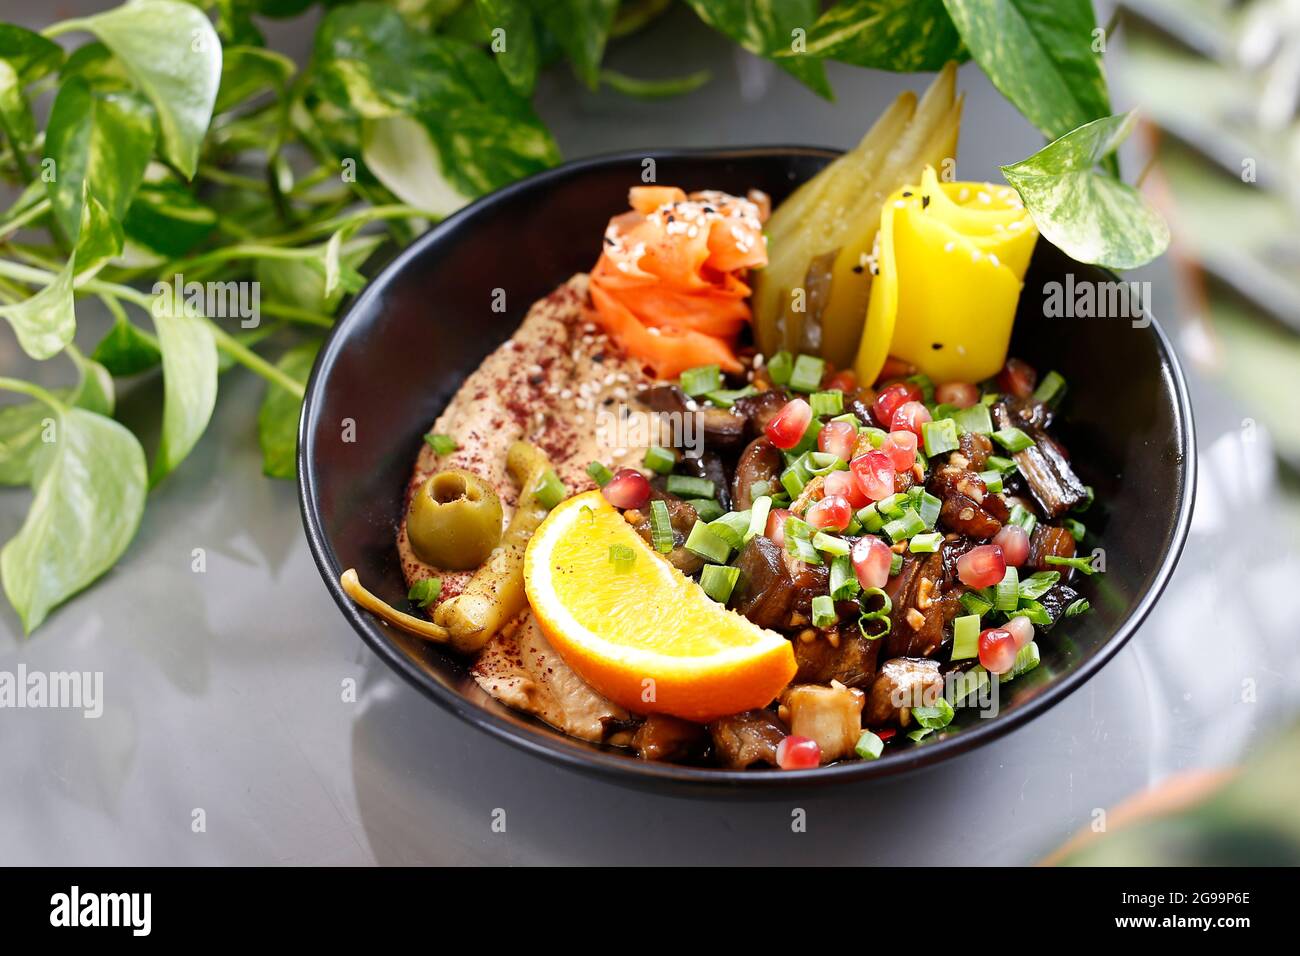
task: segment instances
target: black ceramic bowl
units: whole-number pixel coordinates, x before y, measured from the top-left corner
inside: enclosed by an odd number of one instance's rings
[[[300,426],[299,483],[306,535],[327,587],[347,619],[385,662],[427,695],[477,728],[567,766],[641,783],[695,785],[695,789],[760,788],[864,779],[940,761],[1009,732],[1062,699],[1094,674],[1132,635],[1160,595],[1188,533],[1194,483],[1193,429],[1184,379],[1166,338],[1154,322],[1141,328],[1123,319],[1044,319],[1043,286],[1073,273],[1077,282],[1113,280],[1105,271],[1074,262],[1041,240],[1025,284],[1012,352],[1043,370],[1057,368],[1071,384],[1060,433],[1083,480],[1094,486],[1098,500],[1086,518],[1105,550],[1107,573],[1082,585],[1095,610],[1064,622],[1039,642],[1043,662],[1036,671],[1002,688],[999,715],[987,720],[964,708],[947,730],[918,743],[896,742],[875,762],[854,761],[810,771],[732,771],[654,763],[575,740],[496,703],[479,690],[456,655],[390,629],[353,605],[337,584],[341,569],[356,567],[363,582],[388,602],[402,608],[406,591],[394,543],[406,483],[424,432],[477,363],[510,335],[530,305],[573,274],[594,264],[608,217],[626,209],[627,189],[639,181],[646,156],[656,159],[658,181],[692,189],[714,188],[740,194],[755,186],[779,201],[837,154],[814,148],[765,147],[727,150],[640,152],[576,161],[505,188],[445,220],[406,249],[365,289],[323,347],[308,385]],[[509,311],[492,312],[491,296],[504,288]]]

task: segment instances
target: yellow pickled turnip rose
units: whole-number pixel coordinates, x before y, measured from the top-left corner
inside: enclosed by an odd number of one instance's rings
[[[1014,188],[975,182],[940,183],[932,167],[925,168],[920,186],[905,186],[893,194],[883,207],[876,258],[878,273],[872,285],[868,313],[855,364],[859,382],[874,382],[889,355],[905,360],[937,382],[977,382],[998,372],[1005,360],[1020,291],[1038,233]]]

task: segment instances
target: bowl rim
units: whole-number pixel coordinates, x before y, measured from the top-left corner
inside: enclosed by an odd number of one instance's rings
[[[468,204],[407,245],[367,285],[329,332],[318,354],[307,383],[298,427],[297,482],[301,515],[311,554],[328,590],[344,616],[376,655],[426,696],[471,725],[526,752],[568,768],[631,785],[665,784],[695,795],[774,789],[787,790],[891,776],[934,765],[1011,733],[1070,695],[1108,663],[1136,631],[1164,592],[1189,535],[1197,478],[1195,427],[1187,383],[1175,351],[1156,318],[1147,312],[1158,351],[1170,373],[1176,409],[1181,478],[1173,534],[1150,586],[1097,652],[1042,693],[1009,713],[967,729],[951,737],[909,749],[886,760],[845,762],[807,770],[728,770],[639,760],[609,751],[574,747],[560,731],[541,727],[527,731],[432,679],[387,636],[389,631],[347,597],[338,581],[342,568],[322,529],[312,427],[324,398],[320,383],[337,359],[353,317],[377,305],[387,286],[426,249],[492,207],[558,179],[604,166],[644,160],[777,158],[795,156],[834,158],[844,150],[826,147],[775,144],[724,148],[705,147],[616,151],[572,160],[513,183]]]

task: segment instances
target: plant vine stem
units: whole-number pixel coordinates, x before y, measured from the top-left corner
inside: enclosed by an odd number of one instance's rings
[[[235,339],[209,318],[203,317],[214,335],[217,346],[241,364],[268,381],[284,388],[299,399],[306,393],[303,385]],[[146,311],[152,312],[153,297],[134,288],[92,278],[81,285],[80,289],[91,294],[112,296],[131,303]],[[39,285],[49,285],[56,276],[49,271],[26,266],[6,260],[0,260],[0,275]]]
[[[282,318],[297,323],[322,328],[331,328],[335,322],[332,317],[323,313],[319,313],[293,306],[274,303],[262,302],[261,311],[267,315],[277,318]]]
[[[24,394],[40,401],[58,411],[66,411],[66,406],[57,397],[47,390],[33,383],[18,379],[6,377],[0,377],[0,390],[4,390]]]
[[[48,212],[50,208],[50,200],[46,198],[41,200],[8,221],[0,224],[0,237],[19,229]]]

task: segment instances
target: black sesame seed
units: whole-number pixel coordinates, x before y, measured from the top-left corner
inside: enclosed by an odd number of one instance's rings
[[[930,203],[930,197],[922,195],[922,207],[923,209],[927,208]]]
[[[932,343],[931,348],[934,350],[941,350],[944,344],[935,342],[937,343]]]
[[[908,191],[904,191],[901,195],[905,198],[909,198],[912,196],[912,192]]]
[[[862,265],[856,265],[852,267],[852,271],[859,274],[863,272],[864,270]]]

